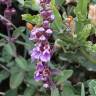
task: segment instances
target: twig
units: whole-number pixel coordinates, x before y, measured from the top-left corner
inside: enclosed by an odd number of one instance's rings
[[[1,33],[0,32],[0,37],[7,38],[9,37],[5,35]]]
[[[10,73],[9,69],[3,65],[1,63],[0,66],[1,67],[9,73]]]
[[[4,17],[5,16],[0,15],[0,20],[3,20],[7,22],[11,23],[11,24],[16,30],[16,27],[11,21]]]

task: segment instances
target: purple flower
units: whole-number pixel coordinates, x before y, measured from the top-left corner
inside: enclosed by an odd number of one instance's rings
[[[50,61],[51,55],[50,56],[50,51],[46,49],[42,54],[40,57],[40,60],[44,62],[46,62]]]
[[[52,10],[48,10],[46,11],[45,9],[40,12],[42,17],[43,17],[44,20],[50,20],[52,18],[53,20],[53,15]]]
[[[29,41],[30,40],[35,40],[36,38],[36,34],[38,31],[38,30],[35,26],[30,33]]]
[[[30,52],[32,60],[39,59],[41,54],[41,53],[38,47],[34,47],[36,48],[33,48]]]
[[[54,32],[50,29],[47,29],[46,32],[48,34],[52,34]]]
[[[44,21],[43,22],[43,26],[45,29],[49,28],[49,22],[50,21],[46,20]]]
[[[39,41],[43,41],[47,39],[46,38],[44,34],[45,30],[43,27],[34,27],[32,31],[31,30],[29,40]]]
[[[47,64],[43,62],[39,62],[38,64],[37,62],[35,74],[34,77],[34,79],[37,81],[41,81],[48,82],[49,79],[51,74],[51,71]]]
[[[45,70],[44,69],[44,64],[42,62],[38,62],[36,66],[36,70],[41,71]]]
[[[34,59],[39,60],[43,61],[41,62],[46,62],[50,61],[51,55],[49,49],[43,50],[42,52],[42,48],[40,51],[40,47],[36,46],[38,47],[33,48],[30,52],[32,60],[36,60]]]
[[[51,22],[53,22],[55,18],[55,17],[52,13],[51,16],[47,19]]]
[[[45,41],[46,39],[47,38],[43,35],[41,35],[39,39],[41,41]]]
[[[42,80],[43,77],[42,74],[41,75],[39,71],[36,71],[34,77],[35,80],[38,81]]]

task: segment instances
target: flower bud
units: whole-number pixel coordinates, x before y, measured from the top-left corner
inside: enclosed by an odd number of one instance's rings
[[[46,20],[44,21],[43,22],[43,26],[45,29],[49,28],[49,22],[50,21]]]
[[[29,31],[31,31],[33,29],[33,25],[31,23],[27,23],[26,26]]]
[[[15,8],[12,8],[11,11],[12,14],[15,14],[16,12]]]

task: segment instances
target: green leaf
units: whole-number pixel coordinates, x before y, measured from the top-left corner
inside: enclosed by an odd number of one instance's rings
[[[8,63],[12,58],[13,57],[17,56],[16,55],[16,48],[14,44],[12,43],[8,43],[7,45],[6,43],[2,51],[2,56],[4,60]]]
[[[78,32],[77,35],[80,42],[85,42],[88,37],[90,34],[92,27],[92,25],[90,24],[86,24],[88,25],[85,25],[83,29],[81,30],[83,31]]]
[[[17,0],[20,4],[24,5],[24,0]]]
[[[63,46],[67,45],[67,43],[60,39],[56,39],[55,41],[55,45],[59,47],[65,47]]]
[[[51,7],[55,16],[55,19],[52,25],[52,28],[60,31],[64,25],[63,26],[63,22],[60,14],[57,8],[56,7],[55,0],[51,0]]]
[[[88,85],[89,87],[89,91],[91,95],[92,96],[96,96],[96,80],[91,80]]]
[[[77,96],[74,92],[74,87],[73,89],[72,85],[68,82],[69,83],[65,82],[64,87],[62,88],[64,88],[62,92],[61,91],[61,96]]]
[[[39,11],[40,9],[39,2],[36,0],[25,0],[24,5],[24,6],[36,11]]]
[[[12,36],[16,38],[17,38],[25,31],[25,27],[20,27],[16,28],[13,32]]]
[[[62,53],[60,54],[59,58],[60,58],[60,60],[62,60],[62,61],[67,61],[71,63],[73,62],[78,62],[79,64],[87,68],[87,70],[89,70],[89,71],[96,71],[96,60],[92,58],[92,57],[90,58],[90,56],[87,51],[87,53],[85,49],[81,49],[76,51],[76,52],[73,52],[73,53],[72,52]],[[89,60],[90,59],[90,60]]]
[[[35,91],[35,87],[33,86],[26,88],[24,92],[24,96],[33,96]]]
[[[24,72],[22,71],[17,70],[19,71],[17,72],[13,72],[15,73],[11,74],[10,81],[10,85],[11,89],[17,89],[15,88],[19,87],[19,85],[23,82],[24,76]]]
[[[63,4],[65,0],[56,0],[56,4],[60,6]]]
[[[55,78],[58,84],[60,84],[67,80],[73,73],[73,71],[71,70],[64,70]]]
[[[85,92],[84,85],[82,82],[81,91],[81,96],[85,96]]]
[[[23,57],[19,56],[15,58],[16,63],[18,66],[19,67],[24,70],[27,71],[28,69],[28,63],[27,62]]]
[[[78,20],[83,21],[86,19],[87,15],[87,9],[88,3],[91,1],[89,0],[79,0],[76,8],[75,9],[75,13],[78,19]]]
[[[0,83],[2,83],[2,81],[9,77],[9,73],[6,71],[4,70],[0,72]]]
[[[0,47],[4,46],[6,44],[6,40],[3,38],[4,39],[0,39]]]
[[[4,51],[8,52],[6,53],[12,56],[15,56],[16,54],[16,48],[14,44],[13,43],[9,43],[4,46]]]
[[[60,96],[58,88],[51,88],[51,96]]]
[[[33,16],[30,14],[23,14],[22,17],[22,19],[33,24],[37,24],[38,25],[42,24],[42,17],[39,15],[33,15]]]
[[[18,66],[14,65],[15,66],[11,66],[10,71],[11,74],[14,74],[18,72],[18,69],[20,72],[20,68]]]
[[[8,90],[5,94],[4,96],[17,96],[17,90]]]

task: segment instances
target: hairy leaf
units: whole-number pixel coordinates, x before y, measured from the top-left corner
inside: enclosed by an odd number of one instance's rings
[[[51,88],[51,96],[60,96],[58,88]]]
[[[28,65],[27,61],[22,57],[20,56],[15,59],[17,66],[24,70],[28,70]]]
[[[10,81],[10,85],[11,89],[15,89],[19,87],[19,85],[23,82],[24,76],[24,72],[23,71],[19,71],[17,72],[15,74],[15,71],[12,75],[11,73]]]
[[[91,80],[88,85],[89,87],[89,89],[91,96],[95,96],[96,94],[96,80]]]

